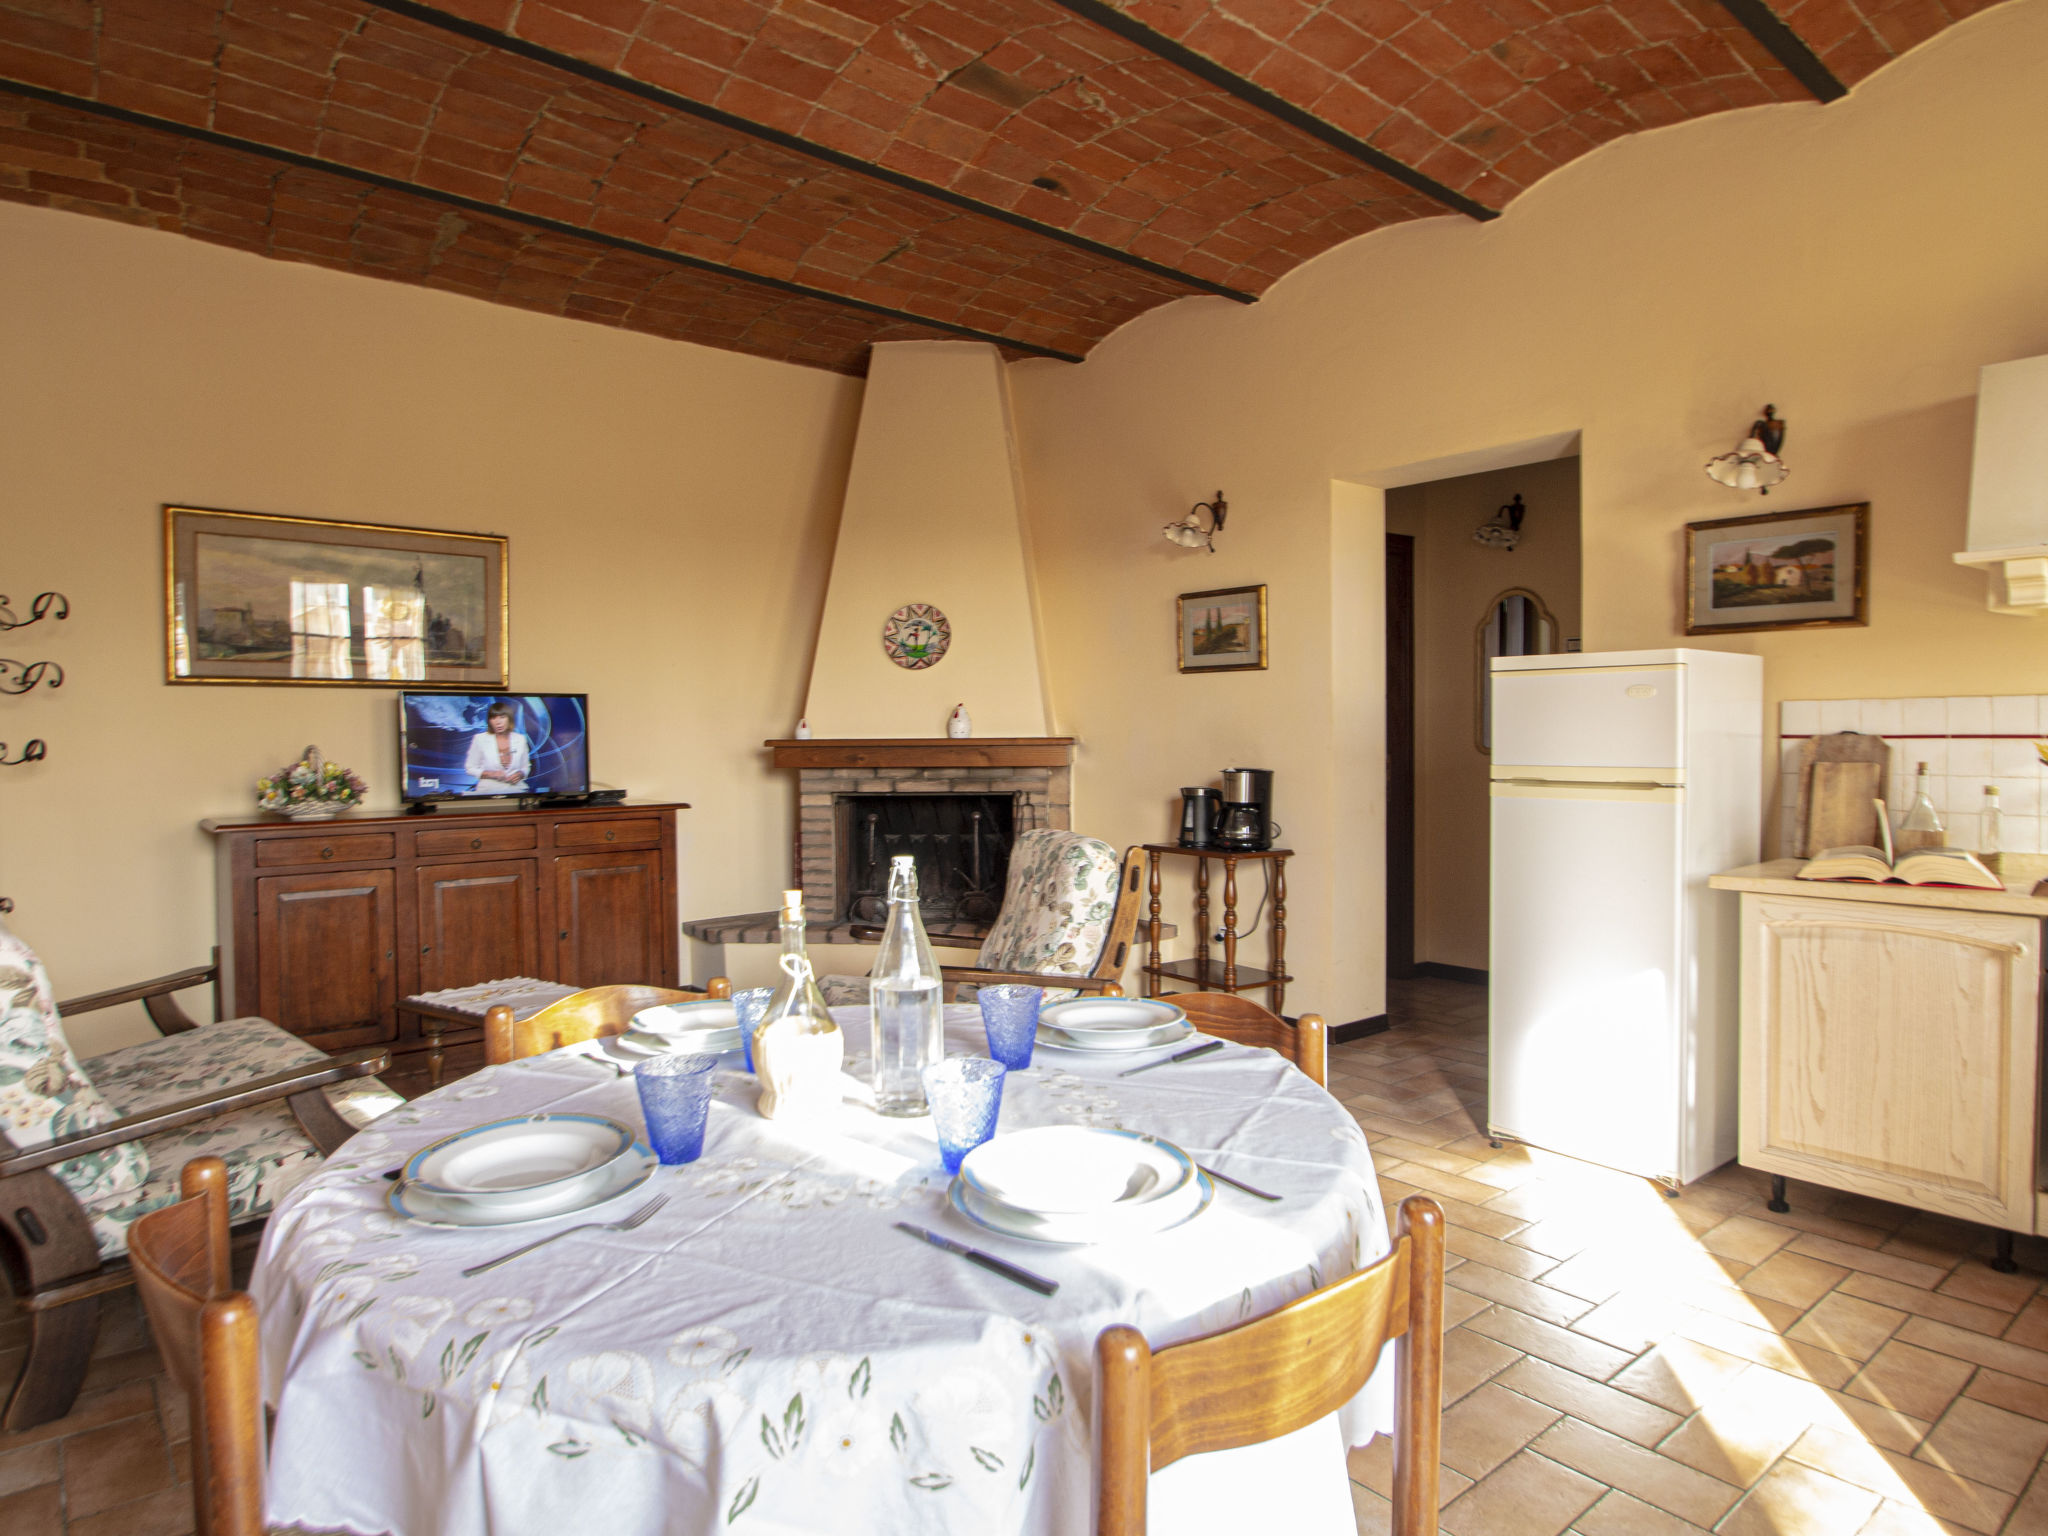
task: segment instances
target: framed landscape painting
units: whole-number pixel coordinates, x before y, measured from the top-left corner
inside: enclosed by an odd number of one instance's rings
[[[1867,625],[1868,502],[1787,513],[1773,513],[1688,524],[1687,635],[1829,626]]]
[[[1267,662],[1266,586],[1260,585],[1183,594],[1177,600],[1178,658],[1180,672],[1265,669]]]
[[[172,683],[253,683],[501,689],[509,685],[507,538],[166,505],[166,677]]]

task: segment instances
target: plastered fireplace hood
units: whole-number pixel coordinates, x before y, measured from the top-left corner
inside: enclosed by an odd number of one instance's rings
[[[2035,616],[2048,611],[2048,355],[1986,366],[1981,371],[1966,542],[1969,548],[1952,556],[1958,564],[1983,568],[1990,582],[1986,605],[1995,613]]]
[[[805,711],[814,738],[943,738],[954,703],[965,702],[977,737],[1046,737],[1055,733],[1046,693],[1006,384],[1000,357],[991,345],[963,342],[903,342],[874,346]],[[880,643],[885,620],[900,605],[934,603],[951,622],[951,648],[929,669],[909,671],[890,662]]]

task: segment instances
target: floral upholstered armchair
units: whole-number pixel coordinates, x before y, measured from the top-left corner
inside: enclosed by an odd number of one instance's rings
[[[402,1100],[372,1075],[389,1063],[381,1047],[330,1057],[267,1020],[251,1017],[196,1026],[169,995],[218,978],[215,965],[56,1005],[42,963],[24,941],[0,925],[0,1259],[31,1324],[27,1357],[0,1416],[0,1429],[22,1430],[65,1414],[75,1397],[95,1340],[99,1296],[128,1285],[127,1230],[136,1218],[179,1199],[179,1170],[193,1156],[216,1155],[228,1164],[230,1219],[238,1225],[261,1221],[281,1195],[361,1127]],[[164,1036],[81,1062],[70,1049],[61,1017],[139,999]]]
[[[1045,994],[1047,1003],[1071,997],[1076,991],[1117,992],[1138,919],[1142,851],[1134,847],[1120,858],[1110,844],[1065,830],[1041,829],[1019,835],[1012,848],[1002,906],[973,967],[942,967],[956,1000],[966,1000],[974,986],[1004,984],[1059,985]],[[827,975],[819,983],[828,1005],[868,1003],[870,986],[866,977]]]

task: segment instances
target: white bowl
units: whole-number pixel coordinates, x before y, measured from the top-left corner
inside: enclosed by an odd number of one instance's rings
[[[405,1163],[401,1179],[430,1194],[508,1207],[559,1192],[559,1188],[600,1172],[632,1148],[635,1133],[618,1122],[594,1115],[543,1113],[491,1122],[434,1142]]]

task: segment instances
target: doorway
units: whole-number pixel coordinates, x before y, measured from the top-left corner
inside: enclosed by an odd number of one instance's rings
[[[1575,455],[1398,486],[1386,491],[1387,968],[1390,981],[1419,978],[1484,983],[1489,958],[1489,657],[1576,650],[1581,627],[1579,459]]]

